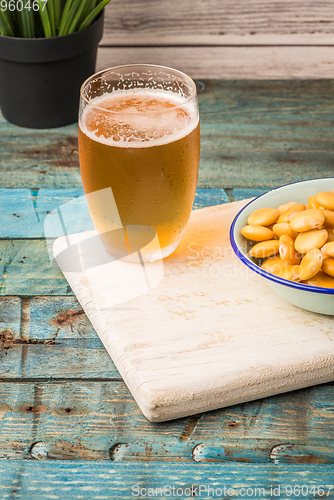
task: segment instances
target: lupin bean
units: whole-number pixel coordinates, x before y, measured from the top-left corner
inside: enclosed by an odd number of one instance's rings
[[[334,288],[334,278],[328,275],[322,271],[319,271],[317,274],[306,282],[309,285],[321,287],[332,288]]]
[[[242,235],[246,238],[250,240],[258,242],[268,240],[274,239],[274,235],[273,231],[266,227],[258,225],[246,225],[248,226],[244,226],[241,230]]]
[[[301,253],[305,254],[314,248],[320,249],[326,242],[328,237],[328,233],[326,229],[318,229],[308,231],[299,233],[294,243],[296,250]]]
[[[321,211],[323,212],[325,216],[325,220],[324,225],[329,228],[334,228],[334,210],[324,209]]]
[[[249,253],[251,257],[260,258],[264,258],[273,256],[279,253],[279,240],[266,240],[268,241],[263,241],[258,243],[252,247]]]
[[[248,225],[240,230],[244,237],[256,243],[249,252],[250,257],[263,260],[258,261],[263,270],[287,280],[305,283],[313,286],[334,288],[334,191],[319,193],[308,198],[307,204],[297,203],[293,201],[280,205],[277,210],[272,208],[258,209],[248,216]]]
[[[308,205],[310,209],[320,209],[320,205],[319,204],[316,200],[316,197],[314,196],[310,196],[308,200]]]
[[[257,225],[268,226],[276,222],[280,214],[279,214],[278,210],[271,208],[263,208],[255,211],[248,217],[248,224],[253,225]]]
[[[331,242],[334,241],[334,229],[328,228],[327,227],[328,234],[328,238],[327,242]]]
[[[264,260],[261,266],[261,268],[268,272],[272,274],[279,275],[284,267],[287,265],[279,256],[274,256],[276,257],[271,257]]]
[[[304,256],[300,263],[301,272],[300,275],[300,280],[304,281],[309,279],[316,275],[320,271],[323,262],[323,258],[322,254],[319,249],[312,249]]]
[[[297,204],[292,205],[287,211],[281,214],[277,221],[277,223],[286,222],[290,222],[291,218],[296,214],[300,212],[305,210],[306,208],[304,204],[299,204],[295,203]]]
[[[288,235],[292,238],[294,239],[297,237],[298,233],[292,230],[291,227],[289,223],[278,223],[273,226],[273,231],[275,235],[279,238],[283,235]]]
[[[300,254],[296,251],[293,238],[287,235],[282,235],[279,239],[279,250],[280,258],[288,265],[293,266],[299,264],[301,259]]]
[[[332,277],[334,277],[334,258],[328,258],[324,260],[322,266],[322,270],[327,274]]]
[[[286,265],[286,266],[282,268],[281,272],[278,275],[280,278],[285,279],[290,281],[299,282],[301,281],[301,267],[298,265]]]
[[[290,207],[296,204],[296,202],[292,201],[291,202],[281,205],[278,207],[278,212],[279,210],[280,214],[282,214],[287,211]]]
[[[328,192],[322,191],[324,192],[319,192],[316,196],[316,200],[319,204],[321,206],[327,209],[334,210],[334,193],[332,192]]]
[[[264,260],[261,266],[262,269],[270,273],[285,279],[298,282],[300,281],[300,266],[296,265],[289,265],[279,257],[271,257]]]
[[[298,213],[293,216],[290,221],[290,225],[293,230],[297,232],[303,232],[318,228],[324,224],[325,220],[325,216],[322,210],[318,209],[309,209]]]
[[[328,258],[329,257],[334,258],[334,241],[330,241],[332,242],[327,242],[321,249],[324,259]]]

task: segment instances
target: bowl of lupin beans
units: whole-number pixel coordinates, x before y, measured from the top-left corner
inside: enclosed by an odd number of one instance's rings
[[[233,250],[242,262],[265,279],[274,292],[290,303],[306,310],[334,316],[334,178],[324,178],[293,183],[272,190],[252,200],[237,214],[230,228],[230,239]]]

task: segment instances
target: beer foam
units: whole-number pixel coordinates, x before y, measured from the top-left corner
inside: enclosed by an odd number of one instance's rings
[[[94,99],[85,108],[79,125],[83,133],[93,140],[110,146],[138,148],[162,145],[181,139],[195,129],[198,123],[198,112],[193,102],[185,103],[186,99],[180,95],[158,90],[148,90],[138,89],[129,91],[118,90],[110,94],[105,94]]]

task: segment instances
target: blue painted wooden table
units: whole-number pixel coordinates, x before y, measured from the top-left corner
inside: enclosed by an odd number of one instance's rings
[[[50,265],[43,233],[43,222],[46,214],[61,204],[82,194],[77,151],[77,129],[75,125],[59,129],[39,131],[15,127],[0,117],[0,255],[0,499],[75,499],[144,498],[150,496],[184,498],[200,496],[204,498],[334,498],[334,384],[327,384],[160,424],[149,423],[142,415],[60,271]],[[309,178],[334,176],[334,82],[329,80],[305,81],[211,81],[198,82],[201,119],[202,149],[199,181],[194,208],[202,207],[250,197],[282,184]]]

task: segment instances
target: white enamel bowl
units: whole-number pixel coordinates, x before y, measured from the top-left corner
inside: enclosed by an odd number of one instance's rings
[[[319,287],[288,281],[265,271],[252,261],[247,254],[249,250],[249,244],[245,238],[241,235],[241,228],[247,224],[248,216],[257,209],[266,207],[271,208],[276,208],[280,205],[292,201],[305,204],[310,196],[316,194],[321,191],[330,191],[334,190],[334,178],[325,178],[299,182],[286,185],[270,191],[256,198],[249,203],[238,213],[233,222],[230,229],[230,239],[232,247],[235,253],[241,261],[255,272],[259,274],[266,279],[268,284],[275,293],[290,303],[297,306],[310,311],[330,315],[334,315],[334,288],[329,288]]]

